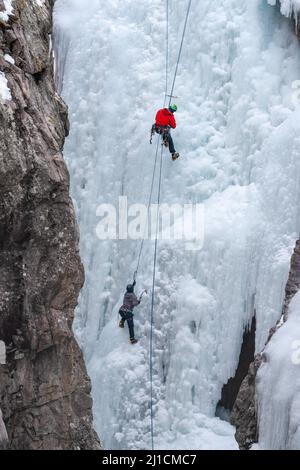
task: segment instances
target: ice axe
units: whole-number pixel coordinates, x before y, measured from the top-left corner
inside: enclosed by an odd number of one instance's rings
[[[140,293],[139,301],[141,301],[144,295],[148,293],[147,289],[144,289],[146,290],[142,291],[141,295]]]

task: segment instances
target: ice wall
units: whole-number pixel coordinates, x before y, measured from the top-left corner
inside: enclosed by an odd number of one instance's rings
[[[300,1],[298,0],[267,0],[270,5],[275,6],[279,1],[280,3],[280,10],[282,14],[286,16],[291,17],[292,15],[297,16],[300,10]]]

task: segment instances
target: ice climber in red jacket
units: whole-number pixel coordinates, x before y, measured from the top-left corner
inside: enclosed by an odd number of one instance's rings
[[[173,104],[168,108],[160,109],[156,115],[156,119],[155,123],[152,128],[152,136],[155,132],[162,135],[163,143],[168,146],[173,160],[176,160],[180,155],[175,151],[173,140],[171,136],[170,129],[176,129],[176,122],[174,114],[177,110],[177,105]]]

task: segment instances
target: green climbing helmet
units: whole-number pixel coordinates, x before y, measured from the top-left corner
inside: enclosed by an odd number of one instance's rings
[[[177,110],[178,109],[176,104],[171,104],[169,108],[171,112],[176,112]]]

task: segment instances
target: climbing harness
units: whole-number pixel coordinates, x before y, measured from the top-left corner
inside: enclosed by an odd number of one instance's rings
[[[153,135],[157,134],[161,135],[162,141],[162,145],[166,146],[164,147],[169,147],[169,139],[170,127],[168,126],[159,127],[154,124],[152,127],[151,132],[150,144],[152,144]]]

